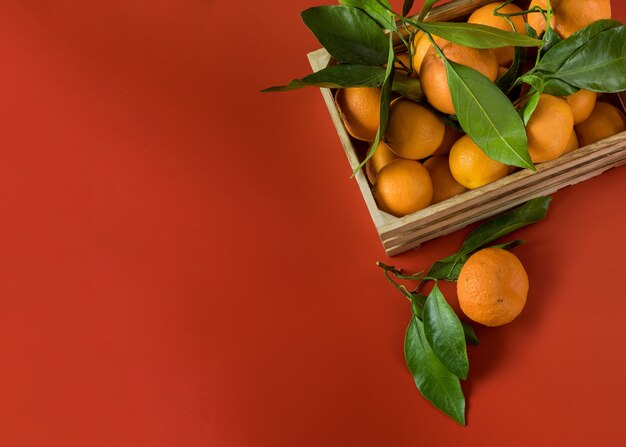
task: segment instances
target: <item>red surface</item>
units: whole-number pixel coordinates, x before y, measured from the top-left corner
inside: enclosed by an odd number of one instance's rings
[[[626,437],[623,420],[626,386],[624,271],[626,167],[556,194],[547,221],[514,234],[529,242],[517,250],[532,280],[528,306],[518,321],[498,329],[478,328],[482,344],[470,350],[470,379],[463,385],[469,401],[468,427],[459,427],[420,398],[404,365],[402,343],[410,309],[373,264],[385,258],[320,96],[315,90],[265,96],[257,90],[309,72],[304,54],[318,46],[298,18],[298,12],[319,1],[261,2],[82,0],[46,2],[0,1],[0,187],[3,192],[0,202],[0,446],[194,446],[621,445]],[[456,250],[466,230],[389,261],[415,271]],[[624,3],[614,1],[616,18],[626,19]]]

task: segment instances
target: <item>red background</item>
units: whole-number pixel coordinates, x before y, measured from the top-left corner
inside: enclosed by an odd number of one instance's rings
[[[527,308],[515,323],[496,329],[477,328],[482,345],[470,348],[470,379],[463,384],[469,403],[467,428],[456,425],[420,397],[405,366],[401,346],[410,311],[406,303],[385,281],[374,261],[383,260],[415,271],[456,250],[468,230],[431,242],[416,251],[388,260],[383,252],[320,95],[315,89],[282,94],[259,94],[260,89],[309,73],[305,54],[319,46],[297,16],[300,11],[321,1],[217,2],[213,0],[0,1],[0,208],[0,444],[6,446],[216,446],[621,445],[626,437],[623,404],[626,398],[624,255],[626,168],[615,169],[597,178],[555,194],[548,220],[513,234],[529,242],[516,250],[532,280]],[[626,19],[624,3],[614,2],[615,17]]]

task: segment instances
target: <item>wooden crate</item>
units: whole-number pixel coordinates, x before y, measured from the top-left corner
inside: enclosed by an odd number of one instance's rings
[[[564,187],[578,183],[598,175],[609,169],[626,163],[626,131],[622,133],[569,153],[553,161],[537,164],[537,171],[521,170],[490,184],[480,187],[401,218],[395,217],[378,209],[363,168],[355,177],[385,250],[389,257],[417,247],[424,242],[456,231],[470,224],[505,211],[536,197],[550,194]],[[354,147],[363,143],[352,139],[345,129],[334,100],[334,92],[330,89],[321,88],[322,93],[352,169],[356,168],[364,151]],[[432,10],[425,20],[434,21],[452,21],[465,18],[475,9],[494,0],[454,0]],[[324,48],[308,54],[309,61],[315,72],[331,64],[331,58]],[[626,95],[615,95],[614,101],[625,110]]]

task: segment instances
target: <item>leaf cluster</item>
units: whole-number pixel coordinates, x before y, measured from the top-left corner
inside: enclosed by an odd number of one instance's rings
[[[544,93],[559,96],[571,95],[581,89],[598,92],[615,93],[626,89],[626,58],[626,28],[618,21],[607,19],[597,21],[576,32],[563,41],[549,25],[543,39],[544,44],[534,67],[518,79],[517,83],[526,83],[532,86],[521,112],[525,124],[529,120],[538,102],[540,95]]]
[[[452,22],[425,22],[424,18],[439,0],[427,0],[417,17],[409,17],[414,1],[404,0],[401,15],[393,11],[388,0],[339,0],[339,5],[311,7],[301,13],[302,20],[337,63],[282,86],[268,88],[263,91],[285,91],[311,86],[326,88],[367,87],[381,87],[380,124],[376,144],[385,133],[392,91],[416,101],[423,101],[419,80],[407,76],[402,69],[394,66],[395,56],[394,43],[401,40],[412,55],[411,41],[420,30],[430,39],[438,53],[445,61],[448,82],[457,115],[443,118],[457,121],[463,129],[490,158],[512,166],[535,169],[528,153],[528,143],[524,126],[530,118],[542,93],[564,96],[583,89],[599,92],[614,92],[626,90],[625,62],[626,28],[615,20],[599,20],[562,41],[549,24],[550,9],[540,12],[546,15],[547,30],[540,39],[529,25],[526,34],[504,31],[484,25]],[[475,70],[448,60],[433,39],[435,35],[460,45],[475,48],[494,48],[512,46],[516,48],[513,64],[504,76],[495,84]],[[524,62],[530,55],[526,48],[538,48],[535,64],[530,70],[523,72]],[[523,82],[531,86],[529,93],[514,103],[510,100]],[[372,148],[355,172],[362,168],[377,146],[373,143]],[[499,13],[497,8],[494,13],[508,19],[506,14]]]
[[[382,268],[386,277],[411,303],[412,315],[405,335],[404,352],[407,365],[421,394],[429,401],[460,424],[465,425],[465,398],[461,388],[460,380],[466,380],[469,369],[466,344],[478,344],[478,339],[472,327],[459,319],[442,294],[437,284],[438,280],[453,281],[457,280],[462,267],[473,253],[488,246],[494,241],[518,229],[541,220],[545,217],[551,198],[546,196],[530,200],[518,208],[503,214],[479,226],[467,236],[458,252],[434,263],[426,274],[404,275],[400,269],[378,262],[378,266]],[[492,246],[509,250],[525,242],[521,240],[512,241]],[[429,280],[435,283],[428,296],[424,298],[420,291]],[[417,281],[418,285],[411,291],[397,280]]]

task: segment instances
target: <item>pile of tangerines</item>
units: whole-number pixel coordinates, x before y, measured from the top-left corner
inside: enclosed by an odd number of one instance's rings
[[[408,75],[419,79],[428,104],[420,104],[401,96],[391,102],[387,128],[373,155],[366,164],[366,172],[379,208],[387,213],[400,217],[505,177],[516,169],[490,158],[466,135],[444,122],[440,117],[455,114],[443,59],[438,56],[430,40],[420,31],[411,42],[412,54],[398,54],[397,69],[406,71]],[[622,111],[593,92],[582,90],[565,98],[542,94],[535,110],[526,126],[529,153],[533,163],[547,162],[574,150],[626,130],[626,119]],[[335,100],[346,129],[353,138],[372,143],[375,139],[380,120],[380,89],[371,87],[350,87],[336,90]],[[507,71],[514,58],[514,48],[478,49],[461,46],[435,36],[434,40],[448,59],[475,69],[494,82]],[[552,1],[551,26],[562,39],[595,21],[611,17],[610,0]],[[468,19],[468,23],[487,25],[503,30],[525,33],[526,24],[522,15],[510,15],[513,26],[504,18],[493,13],[497,7],[503,15],[523,12],[517,5],[498,2],[479,7]],[[541,13],[526,15],[527,22],[539,35],[546,29],[546,21]],[[531,5],[546,8],[546,0],[532,0]]]

